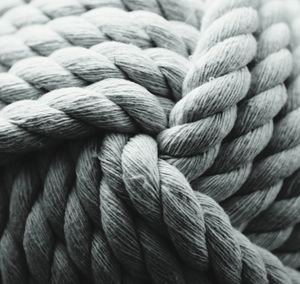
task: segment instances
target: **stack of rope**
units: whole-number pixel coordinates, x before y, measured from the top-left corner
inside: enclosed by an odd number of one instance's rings
[[[240,284],[300,284],[300,136],[300,0],[219,0],[203,2],[197,0],[1,0],[0,6],[0,284],[24,283],[183,284],[211,283]]]

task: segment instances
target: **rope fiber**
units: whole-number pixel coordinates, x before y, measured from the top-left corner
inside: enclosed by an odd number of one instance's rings
[[[300,0],[146,0],[1,0],[0,8],[0,283],[77,284],[300,284],[300,32]]]

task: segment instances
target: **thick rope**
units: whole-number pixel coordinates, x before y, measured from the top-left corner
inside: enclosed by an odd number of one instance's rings
[[[0,151],[13,153],[33,150],[43,148],[52,144],[59,139],[71,139],[93,134],[98,129],[114,131],[124,133],[135,133],[141,130],[154,135],[158,133],[167,126],[167,122],[166,115],[158,99],[141,86],[126,80],[120,79],[107,79],[100,82],[90,85],[86,88],[71,88],[59,89],[48,93],[37,100],[24,100],[10,104],[1,111],[0,128]]]
[[[1,93],[2,100],[8,103],[15,100],[27,98],[36,99],[46,90],[56,89],[58,87],[81,86],[111,77],[118,78],[128,78],[149,89],[155,94],[162,97],[170,97],[174,100],[180,99],[182,82],[190,64],[181,56],[164,49],[151,49],[144,51],[136,47],[118,43],[104,43],[94,47],[91,51],[83,48],[70,48],[62,49],[54,53],[48,58],[33,58],[21,61],[12,68],[11,73],[18,74],[20,78],[6,73],[0,74],[2,84]],[[58,90],[50,93],[44,97],[34,102],[36,106],[36,112],[33,107],[27,108],[31,101],[23,101],[19,102],[27,110],[32,122],[34,116],[40,116],[42,107],[46,112],[45,105],[47,96],[53,101],[56,96],[58,104],[62,97],[69,97],[69,102],[73,101],[73,107],[66,102],[68,108],[76,108],[76,103],[88,106],[92,101],[96,93],[90,93],[90,102],[82,100],[89,95],[86,90],[76,89],[71,88]],[[115,123],[119,124],[119,131],[131,131],[128,123],[132,125],[129,118],[123,121],[125,113],[113,103],[107,104],[108,100],[100,100],[89,107],[102,122],[98,126],[109,129],[109,119],[115,117]],[[132,90],[132,110],[142,121],[146,121],[147,109],[153,112],[153,103],[157,105],[159,111],[154,115],[162,115],[160,106],[155,101],[147,106],[148,97],[144,102],[144,106],[134,106],[138,101]],[[25,128],[28,126],[35,132],[25,121],[10,117],[10,125],[13,129],[18,125]],[[57,120],[64,105],[55,110],[55,104],[51,103],[44,120],[52,116],[52,111],[57,112]],[[76,115],[70,113],[69,119],[77,125],[82,125],[82,131],[87,133],[93,130],[89,127],[84,130],[85,126],[80,122],[75,122],[74,119]],[[19,145],[24,151],[28,145],[35,147],[32,140],[21,139]],[[117,80],[109,80],[103,85],[106,93],[111,97],[107,88],[108,81],[112,89]],[[129,90],[124,89],[123,97],[128,103],[125,107],[127,114],[130,98],[126,94]],[[87,87],[87,89],[102,92],[99,83]],[[13,107],[19,113],[20,106],[12,104],[7,113],[12,114]],[[118,88],[120,92],[114,96],[119,98],[123,83],[120,79]],[[35,139],[37,148],[41,146],[39,134]],[[173,104],[162,98],[159,103],[169,103],[168,110]],[[121,114],[123,112],[122,119],[117,120],[118,113],[113,114],[113,109]],[[107,114],[103,113],[98,113],[102,106]],[[73,132],[75,136],[80,133],[74,127]],[[57,138],[66,138],[66,132],[60,132],[63,136]],[[58,119],[56,124],[59,130],[61,123]],[[107,121],[107,126],[103,126],[103,119]],[[147,91],[135,85],[144,93]],[[138,109],[142,110],[142,114],[137,113]],[[134,84],[128,82],[128,86],[134,86]],[[3,128],[3,136],[7,130]],[[90,110],[85,115],[90,116]],[[45,143],[51,142],[45,138]],[[5,117],[5,108],[2,116]],[[77,100],[75,93],[78,93]],[[5,144],[9,145],[6,139]],[[155,80],[156,84],[152,85]],[[152,95],[148,98],[151,100]],[[110,113],[109,117],[105,116]],[[140,72],[138,70],[141,65]]]
[[[297,239],[297,233],[299,229],[297,225],[300,221],[299,178],[299,170],[289,178],[285,180],[280,192],[273,203],[264,211],[260,214],[247,226],[246,231],[252,241],[270,250],[276,250],[283,261],[288,265],[296,268],[300,266],[299,246]],[[281,115],[284,116],[298,109],[300,105],[299,100],[299,62],[298,58],[299,48],[299,36],[297,27],[299,23],[299,19],[296,12],[300,12],[300,6],[298,2],[292,1],[286,3],[288,9],[292,9],[287,14],[292,18],[289,19],[293,37],[292,48],[294,59],[294,70],[288,83],[288,99],[287,103],[282,111]]]
[[[177,30],[178,24],[173,25],[158,15],[143,11],[126,12],[115,8],[98,8],[85,13],[80,16],[72,16],[55,19],[49,22],[45,25],[34,25],[23,28],[13,35],[9,35],[0,37],[0,63],[3,68],[9,68],[16,62],[22,59],[39,55],[47,56],[56,50],[74,45],[88,48],[105,41],[116,41],[135,45],[142,48],[157,47],[167,48],[180,54],[186,56],[193,50],[192,45],[196,39],[185,42],[186,36],[181,37]],[[195,37],[199,34],[191,27],[191,32],[187,35]],[[178,31],[186,32],[187,26],[178,29]]]
[[[25,1],[21,0],[10,0],[6,1],[1,1],[0,6],[0,16],[4,14],[6,12],[14,7],[25,4]]]
[[[204,165],[188,168],[196,168],[198,176],[211,164],[217,153],[218,145],[225,136],[229,133],[233,126],[236,115],[236,108],[235,104],[247,94],[250,83],[250,75],[248,70],[243,67],[253,59],[256,51],[256,42],[252,35],[248,34],[257,28],[257,22],[254,10],[251,8],[244,8],[249,10],[249,17],[254,20],[250,25],[246,25],[247,29],[242,31],[242,36],[239,31],[234,31],[227,40],[218,43],[204,54],[197,64],[197,73],[204,78],[199,79],[203,85],[197,88],[183,99],[174,107],[170,117],[170,125],[181,124],[171,128],[161,133],[158,137],[161,152],[166,154],[176,156],[184,156],[180,161],[197,164],[202,163],[202,156],[208,156],[207,160]],[[30,119],[30,124],[26,123],[25,114],[22,114],[21,105],[26,104],[24,111],[28,110],[28,106],[31,102],[28,101],[10,105],[10,107],[2,111],[3,138],[5,139],[5,143],[0,141],[0,150],[5,152],[8,148],[13,149],[27,148],[24,146],[29,143],[32,150],[35,146],[40,146],[45,142],[40,142],[43,138],[32,133],[37,130],[40,135],[44,130],[39,131],[34,125],[34,120]],[[216,92],[221,89],[224,84],[232,84],[221,93],[224,98],[224,102],[211,109],[208,106],[209,100],[201,104],[201,93],[208,94],[213,98],[217,99]],[[227,70],[218,70],[212,69],[209,73],[206,64],[213,66],[218,60],[222,60],[225,64],[227,61]],[[108,9],[100,9],[88,12],[89,16],[84,16],[87,18],[105,22],[105,19],[96,17],[102,12]],[[200,102],[191,103],[198,108],[191,111],[183,103],[200,99]],[[170,137],[174,137],[173,131],[175,131],[177,139],[172,143],[177,145],[176,151],[172,150],[172,144],[169,145],[168,140]],[[34,114],[33,107],[33,103],[31,109],[26,115],[33,117],[41,114],[41,107],[37,107],[39,114]],[[192,123],[186,124],[187,120],[180,121],[184,113],[196,116],[187,119]],[[51,133],[54,129],[51,127],[46,130],[47,136],[55,137]],[[34,104],[38,104],[41,99],[46,104],[46,97],[55,97],[51,95],[35,101]],[[186,86],[193,86],[192,82],[188,85],[188,81],[193,79],[191,75],[187,77]],[[18,117],[12,117],[14,107],[17,111]],[[241,18],[237,15],[237,19],[243,22],[245,20],[249,22],[247,18]],[[117,11],[117,14],[130,16],[123,11]],[[187,143],[183,150],[177,147],[184,144],[182,143]],[[18,141],[23,144],[18,147],[14,146]],[[60,121],[56,120],[60,128],[63,125]],[[203,137],[203,141],[199,143],[198,137]],[[184,132],[189,133],[192,130],[192,135],[187,136]],[[245,54],[244,51],[245,47],[250,51]],[[69,103],[65,103],[63,107],[69,107]],[[64,137],[66,133],[63,131],[59,131]],[[208,154],[204,153],[211,147],[212,147]],[[235,66],[230,63],[234,58]],[[221,57],[228,52],[227,56],[223,58]],[[171,149],[165,149],[167,144]],[[69,97],[74,101],[75,96]],[[181,109],[182,115],[177,114]],[[22,129],[15,125],[22,125]],[[56,92],[67,92],[67,90],[59,91]],[[208,80],[213,77],[216,80]],[[223,52],[219,53],[221,47]],[[223,76],[224,72],[229,74]],[[37,128],[44,128],[39,125]],[[14,137],[11,140],[8,136]],[[237,9],[238,14],[241,9]],[[74,114],[71,120],[74,120]],[[185,173],[183,168],[180,169]],[[223,108],[224,112],[220,112]],[[203,111],[203,115],[199,116]],[[46,111],[45,106],[43,111]],[[37,143],[33,142],[35,139]],[[195,157],[188,157],[192,155]]]
[[[289,179],[286,179],[277,198],[270,207],[255,218],[247,227],[248,234],[251,240],[259,245],[271,250],[287,265],[296,269],[300,267],[300,248],[299,229],[300,217],[299,219],[300,212],[299,207],[300,203],[299,182],[300,178],[298,169]],[[254,227],[254,222],[256,222],[256,227]]]
[[[25,26],[37,24],[45,24],[51,20],[57,18],[82,14],[89,10],[104,7],[112,7],[130,11],[141,10],[148,11],[159,15],[170,21],[178,21],[186,23],[199,29],[201,19],[205,5],[201,1],[165,0],[151,0],[146,1],[140,0],[50,0],[35,0],[26,5],[21,5],[11,9],[2,16],[2,20],[12,25],[15,29],[19,29]]]
[[[114,8],[100,8],[89,11],[80,16],[75,16],[65,17],[53,20],[44,25],[34,25],[23,28],[14,35],[4,36],[0,37],[0,61],[1,65],[8,68],[18,60],[38,55],[48,56],[55,50],[73,45],[77,46],[88,47],[106,41],[117,41],[135,45],[144,48],[156,46],[170,49],[180,54],[187,56],[191,49],[190,42],[185,44],[184,39],[176,31],[176,25],[174,26],[161,17],[152,13],[141,11],[127,12]]]
[[[160,66],[157,56],[135,47],[129,57],[134,56],[152,64],[148,71],[159,84],[155,86],[134,73],[126,64],[118,43],[108,43],[101,52],[79,48],[83,58],[102,66],[104,61],[97,61],[100,55],[110,67],[115,79],[108,79],[95,83],[96,77],[103,73],[92,73],[94,66],[84,74],[78,56],[60,49],[48,58],[37,58],[38,73],[30,74],[30,59],[15,64],[9,76],[27,84],[29,89],[41,91],[41,98],[13,103],[1,111],[0,148],[4,155],[48,147],[62,139],[77,139],[104,130],[129,134],[144,132],[154,136],[158,135],[157,141],[152,137],[142,134],[131,137],[123,134],[110,134],[105,137],[102,148],[100,140],[95,140],[95,151],[79,153],[77,148],[70,154],[60,151],[52,166],[51,151],[45,156],[35,176],[40,161],[30,161],[15,178],[10,195],[12,208],[20,208],[20,216],[10,209],[10,216],[3,216],[0,265],[3,265],[2,278],[12,283],[24,280],[41,283],[58,282],[62,279],[74,283],[83,281],[109,283],[198,283],[202,281],[224,283],[299,283],[300,276],[297,272],[286,267],[271,253],[253,244],[239,232],[232,228],[228,217],[217,203],[206,195],[193,191],[188,182],[197,179],[218,160],[228,134],[236,131],[236,120],[239,116],[239,106],[261,91],[257,86],[252,95],[251,80],[261,62],[249,72],[247,66],[257,56],[256,42],[252,34],[258,31],[257,3],[244,0],[228,1],[220,3],[205,19],[202,39],[193,58],[194,65],[188,73],[182,91],[179,83],[186,72],[179,72],[175,79],[162,67],[169,66],[170,60]],[[255,163],[252,171],[241,192],[250,196],[246,201],[239,194],[234,201],[242,199],[243,205],[262,192],[249,193],[248,187],[258,175],[264,189],[267,182],[280,182],[266,192],[276,196],[284,178],[297,169],[298,156],[284,158],[293,160],[289,167],[278,173],[279,177],[260,177],[260,172],[267,171],[274,162],[267,155],[290,149],[297,141],[295,123],[289,128],[294,118],[286,108],[279,116],[269,145]],[[92,159],[92,177],[84,173],[94,185],[80,180],[80,169],[87,166],[85,162]],[[66,72],[63,80],[79,87],[60,89],[43,94],[56,88],[61,72]],[[167,117],[174,100],[181,99],[181,92],[186,95],[175,106],[170,114],[170,129],[165,130],[168,125]],[[274,82],[280,86],[288,75],[283,72],[274,76]],[[275,197],[271,197],[253,214],[247,221],[271,204]],[[175,52],[186,56],[191,49],[173,46]],[[262,60],[274,51],[273,45],[261,55]],[[97,11],[87,12],[96,17],[94,21],[102,23],[103,19],[96,18]],[[279,40],[279,50],[286,46],[285,40]],[[154,37],[150,42],[163,43],[161,39]],[[272,115],[266,114],[267,119],[272,120],[279,108]],[[62,262],[66,265],[66,273],[61,273]],[[208,268],[213,274],[213,279],[207,278]],[[54,186],[62,191],[56,196]],[[232,18],[238,24],[232,29]],[[242,213],[239,222],[246,222]],[[51,179],[59,179],[55,186]],[[66,173],[57,178],[64,168]],[[49,184],[42,184],[49,177]],[[123,79],[135,80],[135,84]],[[181,60],[186,63],[185,59],[176,54]],[[149,46],[136,44],[142,48]],[[93,84],[83,88],[88,82]],[[143,25],[145,19],[139,18]],[[284,134],[289,141],[283,140]],[[23,191],[17,191],[24,185]]]
[[[0,73],[0,99],[4,103],[9,103],[24,99],[36,99],[48,91],[54,90],[58,88],[69,87],[81,87],[108,78],[121,78],[130,80],[146,88],[153,94],[163,97],[167,97],[176,101],[181,98],[182,90],[182,83],[190,65],[187,59],[173,52],[166,49],[156,48],[142,50],[136,46],[114,42],[105,42],[98,45],[92,46],[90,50],[79,47],[72,47],[60,49],[52,54],[48,57],[34,57],[19,61],[10,69],[9,73]]]
[[[54,157],[47,165],[47,158],[42,157],[42,168],[46,169],[44,176],[43,193],[31,195],[28,207],[24,207],[22,196],[28,189],[28,187],[38,190],[38,186],[29,185],[27,180],[22,182],[24,191],[19,190],[20,183],[15,183],[13,189],[13,201],[11,205],[22,208],[17,215],[10,216],[10,222],[2,238],[1,245],[2,264],[1,269],[4,279],[11,282],[21,280],[25,282],[29,275],[39,283],[47,283],[51,280],[55,283],[60,283],[64,280],[68,283],[78,283],[80,274],[87,281],[99,283],[120,283],[127,277],[108,246],[106,237],[103,233],[100,218],[101,214],[110,214],[109,210],[115,199],[111,196],[101,199],[101,207],[106,208],[100,215],[99,206],[99,186],[102,176],[99,162],[96,158],[100,151],[101,139],[93,139],[84,144],[79,144],[71,153],[65,148],[54,153]],[[131,212],[116,199],[116,205],[122,218],[117,217],[118,215],[107,216],[107,223],[115,222],[118,226],[118,233],[114,238],[115,242],[122,240],[122,244],[117,251],[117,256],[124,260],[124,265],[131,268],[128,272],[146,283],[148,275],[146,271],[145,262],[155,283],[186,283],[184,279],[190,277],[190,270],[185,276],[175,255],[168,249],[168,245],[141,222],[132,219]],[[15,231],[10,232],[13,223],[18,223],[18,230],[24,227],[24,251],[19,248],[18,243],[22,242],[22,236],[12,235]],[[27,172],[23,173],[25,168],[20,171],[16,180],[23,179]],[[61,264],[62,260],[67,273],[62,273]],[[20,273],[11,273],[12,269]],[[76,267],[80,269],[79,276]],[[77,154],[79,146],[81,150]],[[74,176],[76,167],[76,179]],[[91,221],[95,227],[93,230]],[[74,227],[74,223],[79,225]],[[40,245],[36,245],[37,240]],[[134,224],[138,225],[137,229]]]
[[[292,57],[290,53],[286,48],[289,43],[289,30],[287,25],[281,22],[276,13],[272,19],[267,18],[265,14],[270,11],[270,5],[274,11],[274,6],[282,11],[283,4],[278,1],[271,1],[260,8],[261,19],[258,37],[258,48],[254,61],[254,65],[251,69],[251,86],[246,98],[239,103],[237,113],[237,118],[234,127],[226,141],[222,144],[218,155],[214,163],[205,174],[193,181],[192,185],[194,189],[207,194],[219,202],[223,201],[238,191],[246,180],[251,170],[253,160],[266,146],[271,138],[273,130],[273,123],[272,119],[276,116],[286,102],[287,95],[283,83],[289,75],[292,69]],[[232,15],[229,13],[221,19],[228,22],[233,19]],[[242,11],[240,17],[245,18],[247,16],[242,14],[247,11]],[[236,28],[234,22],[232,22],[232,27]],[[214,27],[210,29],[218,30]],[[220,26],[224,25],[221,21]]]
[[[170,127],[158,135],[158,140],[160,151],[174,165],[192,181],[200,176],[213,164],[222,141],[232,130],[237,116],[237,103],[241,101],[249,91],[251,79],[247,64],[252,61],[256,53],[256,41],[252,35],[258,27],[258,20],[256,11],[251,6],[255,4],[246,1],[242,6],[230,7],[214,21],[203,31],[198,47],[193,56],[194,64],[187,75],[183,88],[184,97],[175,105],[170,114]],[[234,29],[231,23],[235,23]],[[209,11],[207,17],[210,18]],[[247,49],[247,54],[243,51]]]
[[[101,156],[104,178],[106,178],[106,162],[116,164],[122,154],[121,165],[122,172],[118,174],[123,178],[126,190],[136,210],[151,224],[155,225],[159,232],[163,232],[165,227],[179,254],[187,264],[197,270],[206,269],[209,262],[213,269],[215,275],[220,283],[240,283],[244,281],[254,283],[264,283],[269,280],[278,283],[290,283],[286,277],[273,256],[265,251],[252,246],[243,236],[232,228],[222,209],[211,199],[205,195],[195,193],[186,182],[182,180],[182,175],[166,162],[157,158],[157,144],[148,136],[138,135],[127,143],[123,150],[120,146],[122,138],[114,136],[105,142],[103,148],[109,148],[109,152],[106,157]],[[117,190],[115,182],[116,174],[108,175],[106,181],[111,186],[111,190]],[[275,270],[268,268],[271,263],[275,266]],[[116,150],[124,152],[117,155]],[[107,173],[110,173],[110,166]],[[204,218],[201,217],[201,210]],[[100,197],[102,192],[100,188]]]
[[[300,244],[299,235],[300,229],[299,225],[300,221],[299,219],[298,208],[300,192],[299,191],[299,180],[300,182],[299,170],[297,170],[290,178],[286,180],[279,195],[279,201],[285,205],[283,217],[281,217],[282,223],[276,222],[278,221],[272,219],[274,226],[267,234],[265,245],[266,247],[270,247],[269,240],[271,235],[277,235],[281,236],[274,247],[276,253],[285,264],[295,268],[300,268]],[[296,37],[294,39],[295,51],[294,49],[295,64],[293,77],[289,83],[289,99],[285,111],[287,112],[296,110],[300,107],[299,96],[300,77],[299,75],[299,64],[298,55],[300,50],[299,47],[299,33],[297,27],[299,23],[299,19],[295,19],[292,23],[293,30]],[[286,225],[282,222],[287,221]],[[254,240],[259,239],[255,236]],[[292,214],[289,216],[286,214]]]
[[[154,283],[190,283],[187,277],[192,269],[199,284],[205,275],[201,274],[210,264],[214,268],[218,283],[277,283],[292,283],[290,271],[283,267],[278,260],[268,252],[253,245],[242,235],[231,227],[229,220],[223,210],[208,196],[194,192],[178,170],[164,161],[158,158],[158,150],[155,140],[146,135],[138,135],[132,138],[119,134],[112,134],[105,137],[101,146],[101,138],[88,141],[85,145],[78,145],[81,149],[79,154],[76,145],[70,153],[63,148],[55,154],[48,152],[48,156],[42,154],[39,162],[33,161],[24,165],[14,181],[11,197],[11,208],[19,208],[18,214],[10,216],[9,221],[1,241],[1,273],[10,281],[25,280],[30,279],[39,283],[48,283],[64,279],[72,284],[80,279],[98,283],[120,283],[121,279],[137,277],[137,281],[149,282],[149,276]],[[133,218],[128,206],[133,207],[145,219],[140,221],[138,217]],[[171,239],[179,255],[174,254],[174,248],[169,251],[170,244],[164,241],[167,237]],[[62,260],[67,271],[62,276],[60,267]],[[23,195],[31,190],[25,205]],[[37,165],[39,165],[41,180],[37,179]],[[182,260],[190,270],[183,270]],[[23,239],[24,251],[18,248]],[[43,193],[39,190],[43,179]],[[16,273],[9,273],[13,268]]]
[[[288,177],[300,167],[300,141],[299,122],[300,124],[299,108],[289,111],[285,114],[280,115],[275,124],[273,135],[268,145],[254,164],[251,173],[246,181],[237,195],[227,200],[222,204],[229,215],[233,224],[240,225],[253,219],[261,212],[268,208],[272,204],[279,192],[282,186],[283,180]],[[290,90],[287,95],[290,96]],[[256,204],[252,207],[250,204]],[[267,226],[265,231],[268,231]]]

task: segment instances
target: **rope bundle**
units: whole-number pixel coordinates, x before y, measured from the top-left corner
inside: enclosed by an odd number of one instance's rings
[[[299,52],[300,2],[296,0],[219,0],[206,4],[199,1],[163,0],[33,0],[28,2],[3,0],[0,4],[0,230],[0,283],[77,283],[132,284],[260,283],[289,284],[300,283],[300,136],[300,83]]]

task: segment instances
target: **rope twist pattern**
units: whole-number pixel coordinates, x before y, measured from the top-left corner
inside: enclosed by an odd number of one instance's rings
[[[300,284],[300,208],[299,185],[300,177],[299,22],[300,4],[295,0],[228,0],[206,3],[190,0],[37,0],[27,1],[5,0],[0,5],[0,281],[4,284],[28,283],[179,284],[242,284]]]

